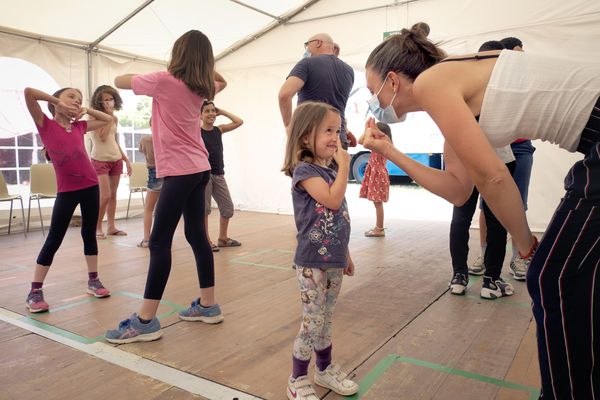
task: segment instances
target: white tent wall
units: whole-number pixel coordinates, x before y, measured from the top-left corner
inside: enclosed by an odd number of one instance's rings
[[[83,49],[57,43],[52,43],[4,33],[0,33],[0,57],[10,57],[22,59],[32,63],[43,69],[62,87],[67,86],[77,88],[82,91],[85,100],[92,94],[88,92],[88,67],[87,52]],[[114,77],[121,74],[134,73],[145,73],[164,69],[166,64],[159,62],[150,62],[123,56],[92,52],[91,59],[91,90],[102,84],[113,84]]]
[[[304,50],[302,45],[313,33],[328,32],[341,46],[341,58],[355,68],[357,74],[363,73],[365,62],[370,52],[382,39],[383,32],[409,27],[416,22],[423,21],[430,23],[432,40],[442,42],[442,47],[452,55],[475,51],[482,42],[514,35],[522,39],[528,52],[544,54],[550,53],[570,59],[575,63],[579,60],[600,62],[600,2],[579,0],[566,2],[559,0],[505,0],[501,2],[468,0],[423,0],[400,5],[303,22],[294,22],[356,10],[362,10],[390,3],[385,1],[322,0],[300,14],[288,24],[277,28],[218,62],[217,67],[229,82],[228,88],[216,97],[217,104],[243,117],[245,124],[237,131],[224,135],[225,158],[227,177],[235,205],[245,209],[279,212],[291,212],[290,181],[279,171],[283,158],[285,143],[285,135],[277,103],[277,93],[285,78]],[[563,180],[569,168],[581,155],[568,153],[553,145],[537,141],[530,192],[528,218],[533,229],[541,231],[546,227],[559,200],[564,193]]]
[[[116,55],[112,55],[100,53],[92,53],[91,58],[92,73],[91,86],[92,90],[101,85],[109,85],[114,86],[114,78],[119,75],[135,73],[136,74],[142,74],[166,69],[166,64],[157,62],[155,63],[146,61],[136,60],[129,58]]]
[[[77,88],[82,91],[84,98],[87,98],[87,64],[85,51],[74,47],[26,38],[8,34],[0,33],[0,57],[10,57],[22,59],[32,63],[43,69],[62,87],[67,86]]]

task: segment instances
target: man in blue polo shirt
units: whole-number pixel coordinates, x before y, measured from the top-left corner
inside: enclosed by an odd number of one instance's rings
[[[354,71],[349,65],[337,58],[334,52],[334,41],[327,33],[320,33],[313,36],[304,43],[305,55],[293,68],[280,90],[279,95],[279,105],[284,125],[289,132],[292,113],[292,98],[298,93],[298,104],[307,101],[319,101],[329,104],[339,110],[343,121],[347,101],[354,82]],[[343,147],[347,148],[348,142],[346,133],[341,126],[340,137]]]

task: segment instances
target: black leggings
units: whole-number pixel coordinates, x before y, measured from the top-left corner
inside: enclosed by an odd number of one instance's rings
[[[174,233],[182,214],[184,219],[185,229],[185,236],[194,253],[200,288],[214,287],[214,261],[211,247],[207,238],[204,223],[204,192],[210,177],[210,170],[199,173],[188,175],[165,177],[158,202],[156,208],[154,222],[149,242],[150,256],[150,263],[144,295],[144,299],[161,300],[171,270],[171,250]]]
[[[466,275],[468,273],[467,260],[469,248],[468,244],[469,238],[469,229],[475,210],[479,193],[475,186],[471,196],[463,206],[453,208],[453,213],[450,231],[450,237],[449,244],[453,268],[453,273],[462,273]],[[485,201],[482,201],[483,211],[486,220],[487,232],[486,241],[487,245],[484,257],[484,264],[486,268],[486,276],[490,276],[493,280],[497,280],[500,276],[505,255],[507,238],[507,232],[491,211]],[[515,171],[515,162],[511,162],[506,164],[511,174]]]
[[[59,248],[63,240],[76,207],[80,205],[82,217],[81,234],[84,244],[84,254],[88,256],[97,255],[98,251],[95,230],[99,212],[99,186],[97,185],[88,188],[69,192],[59,192],[54,204],[48,236],[37,258],[37,264],[49,267],[52,263],[55,254]]]

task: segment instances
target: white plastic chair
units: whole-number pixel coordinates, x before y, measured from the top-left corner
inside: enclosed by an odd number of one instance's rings
[[[27,232],[29,232],[30,224],[31,201],[33,199],[37,200],[40,220],[43,236],[45,236],[43,220],[41,211],[40,200],[43,199],[57,198],[57,188],[56,177],[53,165],[44,163],[45,164],[34,164],[31,166],[30,175],[31,179],[30,192],[28,207],[27,228]]]
[[[21,195],[11,195],[9,194],[7,185],[2,173],[0,173],[0,201],[4,202],[5,201],[10,201],[11,203],[9,216],[8,231],[9,235],[11,231],[13,208],[13,200],[19,200],[21,204],[22,221],[24,225],[23,232],[26,238],[27,234],[25,227],[25,223],[23,201]]]
[[[129,196],[126,215],[126,219],[128,219],[131,197],[132,193],[141,193],[142,197],[142,202],[145,207],[145,202],[144,193],[147,189],[148,171],[145,162],[135,162],[131,164],[132,168],[132,172],[129,178]]]

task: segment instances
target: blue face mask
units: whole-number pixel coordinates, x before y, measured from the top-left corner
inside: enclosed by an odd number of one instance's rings
[[[397,123],[402,122],[406,119],[406,113],[399,117],[397,116],[395,111],[392,106],[392,105],[397,93],[395,93],[391,101],[389,106],[384,109],[381,108],[380,103],[378,97],[377,97],[383,88],[387,80],[388,76],[387,75],[378,92],[371,97],[367,102],[370,110],[376,120],[389,124]]]
[[[312,56],[312,55],[308,50],[304,50],[306,51],[304,52],[302,58],[308,58]]]

